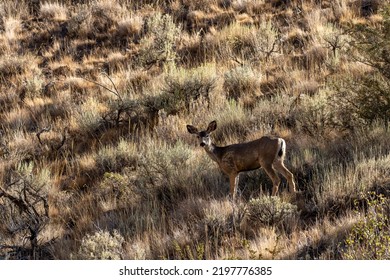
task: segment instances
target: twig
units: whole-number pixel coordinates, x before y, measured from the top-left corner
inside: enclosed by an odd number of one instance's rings
[[[114,88],[114,90],[113,90],[106,86],[102,84],[97,82],[84,77],[80,77],[83,79],[87,81],[97,85],[103,88],[112,93],[116,96],[117,96],[120,101],[122,102],[122,98],[119,93],[116,87],[114,82],[113,81],[107,74],[103,72],[102,74],[104,74],[110,81]]]
[[[43,145],[42,141],[41,140],[40,135],[44,132],[49,132],[51,129],[51,125],[48,127],[44,128],[37,133],[36,134],[37,137],[40,144]]]

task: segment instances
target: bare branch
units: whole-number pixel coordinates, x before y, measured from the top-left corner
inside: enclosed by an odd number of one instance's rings
[[[87,81],[97,85],[103,88],[112,93],[116,96],[117,96],[120,101],[122,101],[122,98],[119,93],[113,81],[107,74],[103,72],[104,75],[109,79],[112,84],[114,88],[114,90],[113,90],[106,86],[102,84],[97,82],[84,77],[80,77],[83,79]]]
[[[43,145],[44,145],[41,140],[40,135],[45,132],[49,132],[51,129],[51,125],[48,127],[44,128],[37,133],[36,134],[37,137],[40,144]]]
[[[115,84],[109,75],[104,72],[103,73],[110,81],[112,85],[113,86],[116,93],[115,95],[121,100],[119,101],[122,101],[122,97],[121,97],[117,88]]]
[[[49,206],[46,198],[41,195],[38,194],[37,191],[31,188],[26,188],[27,193],[36,199],[37,200],[33,203],[31,203],[31,205],[35,205],[37,202],[41,201],[44,206],[45,212],[45,216],[49,217],[48,216],[48,214]],[[36,215],[39,216],[39,215],[36,210],[35,207],[32,207]],[[40,189],[42,187],[41,185]],[[34,190],[35,192],[32,191]]]
[[[3,196],[9,200],[17,206],[21,212],[24,212],[28,214],[32,214],[31,213],[29,209],[29,207],[27,204],[23,199],[19,198],[16,197],[8,193],[4,188],[0,186],[0,191],[2,191],[2,196]]]

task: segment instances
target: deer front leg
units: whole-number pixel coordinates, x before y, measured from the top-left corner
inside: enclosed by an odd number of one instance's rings
[[[232,174],[229,174],[230,188],[230,195],[234,201],[236,197],[236,192],[239,180],[239,175],[236,173]]]

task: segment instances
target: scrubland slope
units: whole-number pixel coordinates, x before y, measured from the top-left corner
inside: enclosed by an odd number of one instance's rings
[[[390,101],[390,21],[388,1],[243,0],[233,1],[218,0],[126,1],[5,1],[0,4],[0,227],[0,258],[23,259],[381,259],[390,257],[389,215],[390,177],[389,107]],[[186,130],[186,123],[205,128],[211,120],[217,120],[218,128],[214,136],[216,143],[222,145],[251,140],[266,134],[282,136],[287,142],[286,166],[294,173],[300,195],[296,198],[290,197],[284,180],[279,197],[270,197],[271,182],[261,169],[240,175],[239,202],[233,203],[227,198],[229,182]]]

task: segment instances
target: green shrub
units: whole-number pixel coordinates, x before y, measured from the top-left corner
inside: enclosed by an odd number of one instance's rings
[[[179,142],[173,146],[162,145],[159,147],[152,147],[141,155],[139,162],[139,183],[144,187],[148,187],[145,189],[153,189],[165,199],[169,200],[177,195],[179,190],[186,186],[185,178],[183,178],[183,173],[180,167],[186,165],[191,153],[188,147]],[[151,191],[152,196],[156,194]]]
[[[303,99],[298,106],[291,111],[291,115],[296,122],[299,129],[313,137],[323,137],[328,132],[333,129],[337,126],[337,118],[336,113],[334,109],[334,105],[330,102],[332,94],[326,90],[321,90],[317,95],[310,98],[306,96],[303,97]]]
[[[256,32],[255,31],[252,38],[253,42],[252,42],[255,51],[258,56],[266,61],[268,61],[273,54],[280,51],[280,36],[278,31],[271,21],[262,21],[259,27]]]
[[[175,25],[171,16],[168,14],[157,13],[151,17],[146,21],[147,35],[142,39],[141,44],[143,47],[140,53],[141,62],[147,65],[158,63],[168,63],[168,65],[174,63],[177,57],[176,50],[176,41],[179,35],[180,35],[181,27]]]
[[[156,103],[160,103],[159,108],[164,108],[168,114],[176,114],[184,110],[190,111],[190,105],[192,101],[202,98],[209,102],[210,96],[216,85],[217,76],[213,65],[206,65],[192,70],[176,69],[169,74],[165,79],[165,85],[160,96],[158,96]]]
[[[366,198],[366,200],[368,207],[366,215],[361,217],[357,223],[353,227],[351,231],[348,235],[345,241],[345,248],[343,250],[341,255],[343,259],[362,259],[367,260],[390,259],[390,215],[389,200],[383,196],[373,194],[374,198]]]
[[[390,62],[389,56],[390,50],[390,5],[387,5],[382,14],[383,20],[380,26],[373,26],[361,24],[354,26],[350,32],[352,37],[348,54],[352,56],[354,60],[369,66],[369,70],[365,71],[356,77],[349,78],[342,84],[337,89],[340,93],[341,100],[340,105],[348,114],[356,116],[365,122],[370,124],[377,120],[383,121],[387,127],[390,120]]]
[[[104,175],[95,192],[100,197],[101,201],[107,201],[114,200],[115,205],[127,207],[139,199],[139,197],[136,192],[136,189],[132,183],[131,178],[125,174],[114,173],[110,172],[106,172]],[[125,172],[129,170],[124,170]]]
[[[339,105],[343,114],[352,123],[354,117],[365,124],[373,124],[376,120],[383,121],[386,126],[389,124],[390,118],[390,78],[387,78],[376,70],[374,73],[370,73],[358,79],[348,79],[342,88],[338,88],[340,93],[338,97],[340,98]]]
[[[206,258],[205,253],[205,244],[201,242],[197,244],[181,246],[177,241],[173,241],[173,247],[174,251],[175,259],[182,260],[202,260]]]

